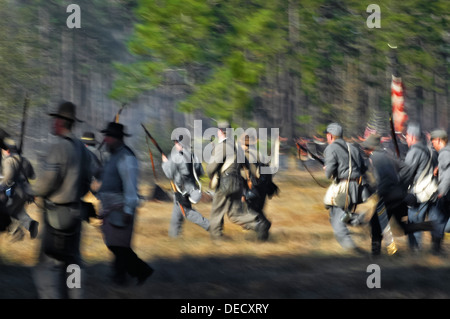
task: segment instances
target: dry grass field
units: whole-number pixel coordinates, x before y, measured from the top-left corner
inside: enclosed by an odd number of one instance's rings
[[[336,241],[329,223],[327,211],[323,208],[322,199],[325,190],[317,185],[305,170],[291,168],[293,172],[279,172],[274,179],[282,192],[267,203],[266,213],[272,224],[270,239],[264,243],[257,242],[253,233],[244,230],[225,219],[225,235],[231,239],[223,242],[211,242],[208,233],[196,225],[189,222],[185,223],[182,237],[175,239],[169,238],[167,234],[172,208],[172,202],[147,201],[139,208],[133,245],[135,252],[155,269],[155,273],[141,286],[137,286],[131,279],[126,287],[121,287],[111,284],[108,277],[112,255],[104,245],[99,227],[93,223],[83,223],[82,254],[85,264],[82,274],[82,286],[86,299],[293,299],[354,298],[358,299],[399,298],[403,299],[428,298],[450,298],[450,262],[447,257],[435,257],[429,253],[429,235],[425,234],[425,249],[421,255],[412,255],[408,250],[405,236],[395,237],[400,250],[397,256],[387,256],[385,250],[382,256],[374,259],[370,255],[369,229],[365,227],[352,228],[354,239],[366,253],[362,254],[343,251]],[[28,236],[22,242],[10,243],[7,234],[0,234],[0,298],[29,299],[38,298],[32,277],[33,267],[36,263],[40,239],[30,240]],[[381,269],[381,288],[368,288],[366,282],[369,275],[366,268],[371,264],[378,264]],[[206,218],[210,212],[210,203],[203,202],[195,206]],[[142,194],[150,194],[153,186],[144,184],[141,190]],[[33,217],[40,219],[33,204],[27,210]],[[315,175],[325,182],[322,171],[316,171]],[[169,188],[169,182],[162,180],[158,185]],[[444,248],[448,252],[448,242]]]

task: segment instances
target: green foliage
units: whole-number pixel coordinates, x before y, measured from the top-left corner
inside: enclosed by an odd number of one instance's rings
[[[37,33],[32,14],[27,8],[20,7],[8,0],[0,0],[0,81],[2,84],[0,87],[0,121],[4,122],[21,116],[22,105],[26,94],[30,95],[38,91],[39,76],[43,73],[41,67],[38,63],[38,57]]]
[[[138,62],[117,66],[120,75],[112,92],[112,96],[117,99],[132,99],[142,92],[164,84],[164,73],[168,70],[180,72],[187,80],[189,94],[179,105],[179,110],[185,112],[202,111],[207,117],[235,119],[252,113],[255,98],[265,91],[262,86],[267,77],[276,78],[281,74],[289,74],[298,79],[298,85],[311,107],[320,110],[318,123],[311,115],[295,116],[289,119],[303,125],[307,122],[320,124],[345,110],[351,110],[361,100],[350,104],[346,101],[336,102],[349,81],[357,83],[353,89],[364,91],[366,86],[378,87],[380,92],[386,88],[385,76],[390,67],[388,58],[389,50],[388,43],[397,45],[402,74],[405,81],[420,86],[429,91],[438,90],[433,84],[433,75],[438,74],[445,79],[448,74],[448,62],[449,43],[444,40],[448,29],[448,1],[439,0],[433,1],[408,0],[397,2],[382,0],[376,3],[381,7],[381,29],[367,28],[366,21],[370,13],[366,12],[368,4],[355,0],[342,1],[334,0],[279,1],[267,0],[243,1],[239,0],[217,1],[185,0],[140,0],[135,12],[137,20],[128,48]],[[384,109],[389,107],[388,92],[379,97],[379,108]],[[356,67],[355,79],[346,78],[345,72],[349,64]]]

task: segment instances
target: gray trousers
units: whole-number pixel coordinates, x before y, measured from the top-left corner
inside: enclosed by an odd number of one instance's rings
[[[332,226],[334,233],[336,239],[339,243],[344,249],[352,249],[356,247],[354,242],[351,237],[350,232],[346,224],[343,222],[341,220],[345,213],[346,212],[342,209],[333,205],[330,209],[330,222]]]
[[[185,217],[189,221],[198,225],[207,231],[209,230],[210,224],[209,220],[204,217],[197,211],[193,209],[191,205],[187,205],[183,206],[186,217],[183,214],[179,205],[174,196],[174,202],[169,230],[169,237],[177,237],[180,235]]]
[[[33,220],[28,214],[25,209],[25,203],[27,203],[19,198],[15,197],[13,199],[9,199],[7,205],[6,204],[6,209],[9,215],[19,221],[21,226],[28,230],[30,229],[30,225]]]
[[[81,283],[81,288],[72,288],[67,284],[67,280],[71,273],[67,270],[69,265],[76,265],[83,268],[80,251],[81,229],[81,220],[79,220],[70,243],[70,247],[61,249],[63,256],[56,256],[47,252],[50,244],[54,243],[53,249],[62,246],[66,246],[66,244],[60,241],[52,235],[51,227],[45,221],[42,236],[42,240],[38,263],[33,270],[33,277],[38,293],[40,299],[82,299],[83,283]],[[83,277],[81,276],[81,282]]]
[[[241,200],[241,195],[240,193],[230,196],[225,196],[218,190],[213,197],[211,214],[210,217],[210,234],[212,239],[219,238],[223,235],[224,216],[227,215],[230,221],[248,230],[253,230],[257,232],[262,228],[264,221],[262,221],[258,213],[254,211],[246,209]]]
[[[45,255],[40,258],[40,262],[33,270],[33,276],[37,291],[40,299],[83,299],[83,272],[82,265],[74,264],[80,267],[81,271],[80,281],[81,279],[81,287],[69,287],[67,282],[70,281],[70,276],[72,273],[68,267],[71,263],[55,259]]]

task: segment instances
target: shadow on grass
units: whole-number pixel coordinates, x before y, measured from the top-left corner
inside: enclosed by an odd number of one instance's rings
[[[261,258],[249,256],[217,257],[194,257],[188,256],[175,259],[156,259],[148,262],[156,271],[142,286],[137,286],[133,278],[129,278],[128,284],[124,287],[114,285],[109,282],[110,265],[105,263],[87,264],[82,273],[85,299],[291,299],[390,298],[450,298],[450,276],[449,261],[442,259],[437,263],[418,262],[409,257],[389,258],[385,256],[374,260],[364,256],[343,255],[339,256],[293,256],[289,256]],[[19,266],[0,264],[0,299],[33,299],[38,297],[32,277],[32,268]],[[380,276],[381,288],[367,288],[367,279],[373,273],[366,270],[369,264],[379,264],[381,271]]]

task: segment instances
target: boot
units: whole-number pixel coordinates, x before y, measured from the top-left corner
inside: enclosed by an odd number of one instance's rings
[[[259,241],[267,241],[269,236],[269,230],[271,226],[271,223],[267,220],[265,221],[261,221],[258,226],[256,232],[257,230],[257,237]]]
[[[379,256],[381,253],[381,241],[374,240],[376,241],[372,241],[372,245],[371,250],[372,256]]]
[[[396,252],[397,254],[398,249],[394,241],[393,241],[385,248],[387,248],[387,252],[389,256],[391,256],[395,254]]]
[[[441,255],[442,251],[441,246],[442,240],[441,238],[437,238],[433,237],[432,240],[432,254],[438,256],[436,255]]]

